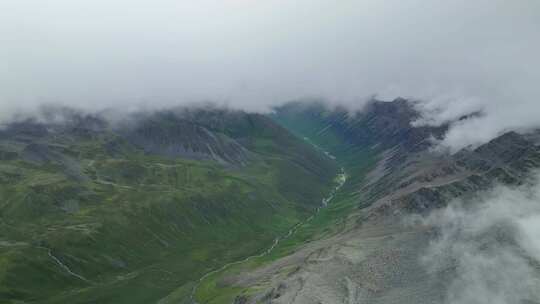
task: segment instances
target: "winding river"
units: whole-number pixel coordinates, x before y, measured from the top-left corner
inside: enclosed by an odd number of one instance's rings
[[[319,213],[321,209],[327,206],[329,202],[333,199],[338,190],[344,185],[347,179],[347,174],[342,166],[340,173],[336,176],[337,185],[326,198],[323,198],[321,205],[317,208],[315,213],[303,221],[299,222],[294,226],[285,234],[275,239],[271,246],[264,251],[262,253],[250,256],[240,260],[228,263],[217,269],[211,271],[205,274],[197,281],[190,294],[190,302],[193,304],[198,304],[195,297],[197,290],[204,280],[212,275],[225,270],[232,266],[240,264],[256,258],[260,258],[270,254],[281,241],[286,239],[295,234],[298,228],[314,219],[315,216]],[[335,159],[335,157],[326,151],[322,151],[331,159]]]

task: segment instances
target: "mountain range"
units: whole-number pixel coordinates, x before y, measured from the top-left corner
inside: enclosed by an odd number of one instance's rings
[[[424,219],[460,200],[472,206],[476,196],[498,186],[523,188],[540,164],[540,138],[536,132],[524,134],[509,131],[480,146],[467,148],[452,154],[437,147],[452,122],[439,126],[419,126],[413,123],[421,117],[413,102],[400,98],[391,102],[373,101],[360,111],[329,107],[322,102],[290,102],[265,115],[215,108],[182,108],[127,115],[117,120],[60,108],[39,119],[28,119],[3,125],[0,134],[0,302],[13,303],[409,303],[439,303],[448,298],[449,283],[462,274],[457,258],[432,271],[421,260],[445,230]],[[479,243],[497,244],[514,241],[505,229],[490,229],[490,234],[478,236]],[[527,257],[536,278],[540,263],[533,257]],[[535,295],[524,294],[522,301],[539,302]]]

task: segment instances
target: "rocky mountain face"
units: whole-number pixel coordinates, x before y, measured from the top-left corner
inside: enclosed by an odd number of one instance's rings
[[[139,147],[143,148],[146,152],[171,157],[183,157],[195,159],[209,159],[224,163],[237,164],[245,164],[248,160],[248,151],[241,145],[233,139],[221,133],[213,132],[203,126],[192,123],[188,121],[179,120],[174,117],[158,117],[157,120],[148,120],[128,131],[125,135],[128,141]]]
[[[420,175],[417,180],[428,182],[448,177],[447,176],[455,178],[448,183],[429,187],[424,187],[410,194],[404,198],[407,210],[418,212],[424,212],[457,197],[462,197],[492,187],[496,184],[519,185],[525,182],[532,172],[540,167],[540,148],[537,142],[526,135],[521,135],[514,132],[508,132],[473,150],[464,150],[450,157],[450,163],[442,165],[438,168],[444,173]]]
[[[241,127],[253,128],[252,121],[265,120],[263,116],[223,110],[189,110],[180,109],[175,111],[166,111],[149,114],[136,114],[113,124],[101,117],[82,114],[74,112],[64,113],[59,122],[29,120],[8,124],[0,132],[0,137],[5,141],[12,141],[18,143],[30,143],[28,156],[39,158],[47,157],[45,151],[39,152],[35,142],[42,140],[46,142],[53,138],[69,140],[77,140],[83,138],[95,138],[105,134],[114,134],[120,140],[148,153],[171,157],[179,157],[202,160],[212,160],[227,164],[240,165],[248,161],[250,153],[246,147],[237,141],[247,139],[242,134],[234,133],[235,129],[226,129],[228,121],[233,121],[238,124],[245,124]],[[112,153],[115,145],[120,144],[111,141],[109,143]]]
[[[426,258],[447,231],[426,219],[457,199],[474,209],[478,195],[496,186],[518,187],[527,183],[531,173],[540,168],[540,145],[535,134],[506,133],[475,149],[465,149],[452,155],[432,150],[435,140],[442,138],[448,127],[414,127],[412,123],[420,116],[407,100],[399,99],[392,102],[374,102],[360,112],[351,114],[341,109],[328,109],[319,104],[293,103],[277,109],[273,118],[299,136],[305,137],[316,144],[335,153],[339,162],[344,164],[351,181],[331,204],[338,208],[354,205],[347,213],[333,219],[328,226],[341,227],[330,233],[319,233],[312,237],[312,241],[299,246],[294,251],[256,267],[231,270],[222,274],[220,283],[239,291],[234,299],[233,303],[446,303],[459,296],[449,292],[463,282],[456,279],[471,274],[462,269],[463,256],[450,256],[445,264],[435,269],[426,266]],[[504,244],[515,241],[514,228],[506,230],[498,224],[476,236],[477,242],[483,244],[476,253],[483,258],[496,255],[498,251],[490,251],[483,256],[484,248],[507,248]],[[529,285],[522,294],[512,299],[533,303],[539,299]],[[540,278],[535,261],[529,267],[534,273],[531,278]],[[371,159],[370,165],[355,168],[354,163],[364,163],[366,158]],[[487,284],[477,285],[479,279],[468,285],[488,290]],[[454,239],[454,243],[471,245],[462,239]],[[504,278],[491,284],[504,284]],[[527,261],[535,260],[529,256]]]
[[[377,164],[369,173],[360,188],[370,201],[375,201],[383,196],[402,191],[411,192],[425,191],[439,192],[439,181],[448,179],[445,185],[459,182],[468,183],[472,191],[488,187],[495,182],[510,184],[520,184],[532,170],[539,167],[538,151],[538,140],[534,134],[519,134],[515,132],[508,132],[475,149],[464,149],[453,155],[431,150],[435,145],[437,139],[441,139],[448,128],[447,124],[437,127],[426,126],[414,127],[413,124],[420,116],[411,103],[404,99],[397,99],[391,102],[374,101],[361,111],[352,114],[343,109],[329,110],[318,104],[303,104],[293,103],[277,109],[276,120],[288,127],[289,119],[307,119],[315,122],[313,128],[318,130],[309,132],[306,128],[289,126],[293,132],[306,133],[323,145],[328,144],[328,137],[339,137],[342,141],[341,146],[353,146],[360,150],[368,150],[377,160]],[[455,188],[449,198],[464,194],[467,186],[463,184]],[[430,183],[430,191],[419,186]]]

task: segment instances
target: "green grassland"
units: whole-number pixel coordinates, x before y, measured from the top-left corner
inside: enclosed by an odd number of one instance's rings
[[[20,157],[20,142],[1,141],[0,148],[3,152],[0,164],[0,303],[143,303],[180,301],[187,298],[195,282],[204,274],[225,264],[259,252],[270,245],[276,237],[284,234],[294,225],[310,216],[333,185],[332,180],[338,171],[338,166],[323,154],[280,128],[261,118],[251,118],[249,129],[239,125],[219,126],[219,133],[240,138],[253,155],[247,165],[223,165],[216,162],[166,157],[145,153],[114,134],[101,134],[94,136],[39,139],[57,158],[45,161],[33,161]],[[114,142],[114,154],[109,150]]]

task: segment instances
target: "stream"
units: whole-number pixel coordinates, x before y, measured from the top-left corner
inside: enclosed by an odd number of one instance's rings
[[[199,287],[205,279],[212,275],[223,271],[232,266],[243,263],[255,258],[260,258],[270,254],[273,250],[281,241],[286,239],[295,234],[298,228],[314,219],[315,216],[319,213],[321,209],[327,206],[329,202],[333,199],[338,190],[344,185],[347,179],[347,174],[342,166],[340,173],[336,176],[337,185],[326,198],[323,198],[321,205],[316,209],[315,213],[303,221],[299,222],[294,226],[284,235],[276,238],[270,247],[265,250],[262,253],[250,256],[240,260],[228,263],[217,269],[211,271],[205,274],[197,281],[190,294],[190,302],[193,304],[199,304],[195,299],[195,295]],[[326,151],[322,151],[331,159],[335,159],[335,157]]]

